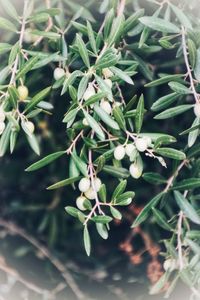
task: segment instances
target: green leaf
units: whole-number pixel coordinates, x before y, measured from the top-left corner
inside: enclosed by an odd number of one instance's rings
[[[169,106],[177,100],[177,99],[181,96],[176,93],[172,93],[168,95],[166,95],[160,98],[156,101],[154,102],[151,108],[154,111],[158,111],[163,109]]]
[[[66,206],[65,209],[66,212],[70,215],[76,218],[78,218],[78,216],[79,210],[76,208],[70,206]]]
[[[112,221],[113,219],[112,217],[104,215],[97,215],[99,216],[95,216],[90,219],[93,221],[99,223],[106,224]]]
[[[99,105],[95,104],[94,106],[94,110],[99,117],[104,123],[110,127],[115,130],[119,130],[120,129],[118,123],[111,118],[110,115],[105,112]]]
[[[76,36],[76,41],[78,48],[78,50],[82,59],[84,63],[88,68],[90,67],[90,63],[89,58],[88,51],[85,44],[82,39],[80,35],[78,33]]]
[[[42,36],[42,37],[55,40],[60,39],[61,35],[57,33],[49,31],[48,32],[46,31],[33,30],[32,32],[31,30],[31,34],[38,36]]]
[[[84,243],[85,250],[88,256],[90,256],[91,250],[91,242],[89,233],[87,225],[86,226],[85,224],[84,229],[83,235]]]
[[[51,85],[50,87],[48,87],[44,89],[37,94],[33,97],[30,103],[28,103],[24,111],[25,112],[26,112],[32,109],[33,108],[48,95],[51,89]]]
[[[6,30],[14,32],[17,32],[17,28],[16,27],[13,23],[6,19],[2,17],[0,17],[0,28]]]
[[[87,100],[83,103],[83,107],[90,106],[90,105],[95,103],[102,99],[103,99],[106,94],[102,92],[100,92],[96,93],[96,94],[92,96]]]
[[[15,8],[9,0],[6,1],[2,0],[1,0],[1,4],[3,7],[5,11],[9,16],[18,21],[19,21],[19,17],[17,12]]]
[[[193,222],[197,224],[200,224],[200,218],[196,211],[193,207],[188,201],[180,192],[176,191],[174,191],[174,195],[177,203],[180,208],[188,219],[189,219]]]
[[[140,22],[148,27],[149,27],[157,31],[160,31],[164,33],[179,33],[180,31],[180,30],[177,26],[170,22],[166,20],[156,17],[150,17],[144,16],[146,17],[141,17],[139,20]]]
[[[180,9],[176,6],[169,2],[169,4],[176,16],[182,25],[188,29],[191,29],[192,31],[192,25],[190,21],[186,15],[184,14],[183,10]]]
[[[134,27],[137,23],[139,18],[143,16],[144,14],[144,9],[139,9],[135,12],[132,15],[126,19],[124,25],[123,34],[127,33],[128,32],[134,28]]]
[[[188,178],[190,179],[185,179],[175,184],[172,188],[174,190],[189,190],[194,189],[200,187],[200,179],[198,178]]]
[[[97,75],[95,75],[95,79],[96,79],[99,86],[102,92],[104,92],[107,96],[107,97],[111,102],[113,99],[112,92],[110,87],[106,84],[102,78]]]
[[[195,77],[199,82],[200,80],[200,48],[198,48],[197,51],[196,56],[197,54],[196,60],[196,64],[194,70]]]
[[[5,43],[0,43],[0,54],[3,54],[11,50],[12,46],[11,44]]]
[[[171,108],[168,109],[155,116],[154,119],[160,120],[163,119],[168,119],[176,116],[181,114],[185,112],[193,107],[193,105],[188,104],[185,104]]]
[[[36,13],[29,18],[30,22],[38,23],[42,23],[47,21],[49,19],[49,15],[47,13],[43,12],[39,12],[37,13]]]
[[[122,214],[115,208],[111,206],[110,209],[111,215],[112,213],[113,218],[120,220],[122,219]]]
[[[122,180],[115,189],[112,195],[111,200],[111,201],[115,201],[116,198],[125,191],[127,184],[127,180]]]
[[[73,84],[77,77],[83,76],[83,73],[81,71],[77,70],[75,70],[75,71],[71,73],[69,77],[66,77],[65,82],[64,80],[63,87],[61,92],[61,96],[62,95],[66,92],[69,87],[69,86]]]
[[[172,136],[162,136],[157,139],[156,140],[154,144],[154,149],[158,148],[163,145],[167,145],[173,143],[177,141],[176,138],[175,138]]]
[[[133,223],[131,227],[134,228],[138,226],[147,219],[148,216],[150,211],[151,211],[152,207],[155,207],[161,199],[163,195],[163,192],[160,193],[153,198],[142,210],[137,217]]]
[[[71,154],[74,161],[77,167],[84,176],[86,177],[88,176],[87,165],[81,158],[74,153]]]
[[[0,142],[0,157],[4,156],[4,154],[5,154],[9,144],[10,137],[12,125],[11,122],[9,122],[4,131],[1,137]]]
[[[99,234],[102,238],[106,240],[108,237],[108,231],[105,225],[101,223],[96,223],[96,228]]]
[[[119,37],[120,37],[123,31],[123,28],[125,19],[123,14],[121,15],[116,17],[113,21],[110,33],[108,40],[109,47],[110,46],[111,46],[117,42]]]
[[[183,74],[178,74],[174,75],[167,75],[160,78],[156,80],[152,81],[151,82],[146,84],[145,87],[153,87],[158,86],[167,82],[173,81],[180,80],[180,78],[186,76]]]
[[[99,125],[95,119],[91,116],[84,110],[83,111],[84,115],[87,121],[90,126],[95,132],[99,138],[99,139],[103,141],[104,139],[105,141],[105,137],[104,133]]]
[[[94,32],[92,28],[91,24],[87,19],[87,27],[88,35],[91,47],[94,53],[97,54],[97,50],[95,38]]]
[[[78,88],[78,90],[77,97],[79,101],[83,96],[86,90],[88,84],[89,78],[89,76],[83,76],[80,82]]]
[[[30,146],[37,155],[40,155],[40,150],[38,141],[35,135],[34,134],[30,135],[32,136],[26,135],[26,137]]]
[[[113,110],[113,115],[119,126],[122,130],[126,131],[126,124],[123,113],[122,112],[120,108],[121,107],[115,106]]]
[[[195,43],[192,41],[194,40],[188,39],[187,43],[188,47],[189,55],[190,62],[192,69],[194,69],[196,65],[197,57],[197,51]]]
[[[117,167],[106,165],[103,168],[104,172],[109,174],[115,177],[120,178],[126,179],[127,178],[131,175],[130,174],[128,170],[124,168]]]
[[[192,92],[189,88],[185,87],[183,84],[176,82],[172,81],[168,83],[168,84],[173,91],[179,94],[185,95],[193,93]]]
[[[173,230],[171,226],[167,223],[167,220],[165,216],[162,212],[158,210],[154,207],[152,207],[152,211],[155,219],[158,225],[162,227],[163,229],[171,231]]]
[[[152,172],[147,172],[149,173],[144,173],[142,177],[143,177],[143,179],[149,183],[156,185],[158,185],[166,183],[167,181],[163,176],[158,173]]]
[[[44,167],[45,166],[49,164],[63,155],[66,154],[66,151],[61,151],[57,152],[50,154],[42,159],[34,163],[25,170],[26,171],[30,172],[33,171],[37,170]]]
[[[48,187],[47,190],[52,190],[60,188],[65,186],[70,185],[80,180],[81,177],[79,175],[78,177],[74,177],[63,180],[56,183]]]
[[[15,86],[9,86],[8,88],[9,98],[11,105],[13,108],[17,108],[17,102],[19,98],[19,95],[17,90]]]
[[[95,64],[95,68],[98,69],[102,69],[110,67],[116,65],[119,59],[119,56],[117,56],[116,50],[112,49],[114,48],[108,48],[110,49],[106,49],[104,53],[98,57]]]
[[[139,133],[140,133],[142,127],[144,114],[144,97],[142,94],[141,96],[138,103],[136,110],[135,120],[135,124],[136,132]]]
[[[17,79],[21,78],[33,68],[38,60],[39,60],[39,55],[34,57],[33,57],[27,61],[21,70],[17,73],[16,78]]]
[[[181,151],[171,148],[157,148],[159,149],[155,149],[154,152],[162,156],[170,158],[177,160],[182,160],[186,159],[186,154]]]
[[[194,123],[193,121],[192,128],[193,128],[197,126],[197,129],[195,130],[190,131],[188,137],[188,146],[189,148],[193,146],[196,141],[198,137],[199,133],[200,120],[199,118],[195,118]]]
[[[121,69],[118,68],[113,66],[114,67],[110,67],[110,70],[118,77],[124,81],[132,85],[134,84],[130,76],[129,75],[128,76],[126,72],[121,70]]]

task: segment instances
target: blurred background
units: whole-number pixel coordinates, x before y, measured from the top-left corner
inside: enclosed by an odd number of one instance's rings
[[[142,180],[136,181],[129,179],[129,190],[136,190],[137,197],[133,205],[123,210],[124,218],[122,222],[116,221],[111,227],[111,234],[107,241],[102,240],[96,233],[95,228],[91,229],[91,235],[93,247],[91,257],[86,256],[82,242],[82,226],[76,221],[65,213],[64,206],[73,204],[78,194],[70,187],[65,188],[54,191],[47,191],[46,187],[55,182],[67,177],[68,163],[66,157],[60,159],[53,164],[36,172],[30,173],[24,172],[25,168],[38,158],[27,145],[25,137],[21,133],[16,150],[12,156],[8,155],[0,159],[0,300],[24,300],[47,299],[69,300],[74,299],[132,299],[136,300],[149,299],[162,299],[164,295],[152,296],[148,295],[149,286],[157,281],[163,273],[162,258],[159,254],[163,249],[159,241],[168,237],[168,233],[160,229],[155,223],[153,219],[136,230],[130,229],[130,225],[145,203],[159,191],[158,187],[153,187]],[[50,153],[67,148],[68,144],[65,125],[61,122],[64,113],[67,109],[69,98],[65,95],[60,98],[59,91],[54,91],[48,101],[54,105],[54,114],[38,117],[37,124],[37,136],[40,141],[42,157]],[[85,8],[81,14],[80,22],[84,23],[87,18],[94,22],[94,27],[98,28],[108,8],[108,3],[115,6],[117,1],[79,0],[69,1],[65,0],[61,1],[52,0],[51,7],[61,7],[65,13],[66,25],[81,6]],[[161,72],[183,72],[182,60],[174,57],[174,51],[161,50],[154,53],[142,53],[142,59],[150,61],[154,73]],[[145,93],[146,106],[148,110],[155,99],[165,94],[165,87],[144,90],[142,85],[149,80],[145,75],[136,75],[135,80],[135,86],[130,88],[125,86],[123,90],[124,98],[128,100],[135,94]],[[29,75],[27,83],[31,94],[53,83],[53,70],[57,65],[53,63]],[[186,119],[179,119],[163,125],[162,131],[174,135],[179,125],[182,129],[183,121],[187,126],[190,122],[190,114]],[[148,12],[154,11],[155,7],[150,1],[128,1],[131,10],[144,7]],[[171,166],[165,170],[147,158],[145,162],[147,171],[156,171],[166,175],[170,174]],[[158,123],[152,121],[152,113],[148,112],[145,121],[147,131],[158,131]],[[188,300],[189,291],[184,287],[178,285],[174,295],[169,299],[176,299],[181,296]],[[68,45],[72,41],[75,35],[76,29],[72,26],[66,37]],[[0,41],[5,42],[9,41],[11,36],[6,32],[1,32]],[[16,0],[12,2],[20,14],[23,0]],[[134,46],[137,36],[129,39],[130,48],[137,53]],[[109,180],[109,187],[111,192],[116,181],[112,179],[104,177],[105,182]],[[7,62],[4,55],[0,55],[0,63],[4,66]],[[190,9],[194,12],[196,1],[190,1]],[[56,50],[54,44],[47,45],[52,51]],[[35,0],[34,4],[40,6],[44,4]],[[5,14],[2,8],[0,15]],[[156,64],[162,60],[162,64]],[[182,137],[183,146],[185,141]]]

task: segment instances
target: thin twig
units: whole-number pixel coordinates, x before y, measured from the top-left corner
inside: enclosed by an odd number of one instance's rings
[[[28,2],[28,0],[25,0],[24,5],[23,14],[21,23],[21,27],[19,41],[19,48],[21,49],[22,47],[24,34],[25,32],[26,20],[25,16],[27,8]],[[18,53],[15,60],[13,67],[10,81],[9,85],[15,84],[14,83],[19,61],[19,53]]]
[[[117,15],[120,16],[123,14],[125,8],[126,0],[121,0],[118,8]]]
[[[53,22],[51,17],[49,17],[48,22],[47,29],[46,27],[45,32],[49,32],[52,28],[53,26]],[[33,45],[34,47],[38,45],[44,38],[42,35],[41,37],[40,37],[35,41]],[[51,7],[50,0],[45,0],[47,9],[50,9]]]
[[[182,247],[181,234],[182,236],[182,226],[183,216],[183,212],[181,211],[180,210],[179,217],[177,225],[178,229],[177,235],[178,247],[178,252],[179,264],[180,270],[182,270],[184,266],[183,260]]]

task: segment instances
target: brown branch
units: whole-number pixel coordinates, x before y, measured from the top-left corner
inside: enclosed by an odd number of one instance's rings
[[[126,1],[127,0],[121,0],[119,6],[118,7],[117,16],[121,16],[124,12]]]
[[[46,27],[45,32],[49,32],[52,28],[53,26],[53,21],[51,17],[49,17],[48,22],[47,29]],[[40,37],[34,42],[33,46],[35,47],[45,38],[42,36]],[[47,9],[50,9],[51,8],[50,1],[51,0],[45,0]]]
[[[11,222],[5,221],[4,219],[0,219],[0,225],[8,230],[10,234],[16,234],[23,238],[31,244],[43,254],[54,266],[60,273],[63,278],[67,284],[71,289],[79,300],[86,299],[86,298],[83,293],[78,286],[74,279],[70,273],[63,264],[63,263],[51,254],[47,248],[39,243],[35,238],[30,235],[24,230],[15,224]]]
[[[185,63],[187,70],[187,75],[189,76],[190,82],[190,86],[195,99],[196,103],[199,103],[199,97],[198,93],[197,93],[195,88],[194,81],[191,70],[188,57],[187,49],[187,45],[185,35],[186,33],[184,28],[182,25],[182,43],[184,58]]]

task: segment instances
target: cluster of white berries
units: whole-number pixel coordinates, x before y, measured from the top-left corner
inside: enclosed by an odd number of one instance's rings
[[[151,142],[151,138],[147,137],[140,137],[135,140],[135,143],[130,143],[125,146],[121,145],[117,146],[114,151],[114,158],[119,161],[121,160],[127,155],[132,163],[129,169],[130,173],[133,178],[137,179],[142,176],[143,168],[143,164],[138,153],[138,152],[142,152],[146,151],[149,146],[151,146],[152,140]]]
[[[112,108],[112,106],[109,101],[110,100],[104,99],[103,98],[100,102],[100,106],[107,114],[111,115],[112,113],[113,108],[116,105],[121,105],[121,103],[114,102],[113,106]],[[94,87],[93,83],[89,83],[87,88],[83,96],[83,99],[86,101],[91,97],[95,95],[96,93],[96,91]],[[105,78],[104,81],[107,86],[111,88],[113,84],[111,79],[109,78],[113,76],[113,73],[107,68],[106,68],[102,70],[102,72]],[[83,123],[86,127],[88,125],[86,120],[84,118]],[[90,107],[93,108],[93,104],[92,103]]]
[[[3,108],[1,105],[0,110],[0,136],[4,131],[6,126],[5,125],[5,120],[6,116]]]
[[[93,179],[93,184],[92,184],[90,179],[86,177],[81,179],[78,185],[79,190],[83,193],[84,193],[84,196],[79,196],[76,200],[76,204],[79,209],[83,211],[87,209],[86,208],[84,205],[84,203],[87,199],[90,200],[94,200],[96,197],[96,193],[98,193],[101,187],[102,183],[100,179],[96,177],[96,178]]]

